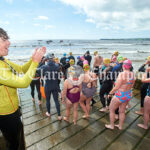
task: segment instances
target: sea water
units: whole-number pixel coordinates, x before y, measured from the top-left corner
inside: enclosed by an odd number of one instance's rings
[[[69,55],[69,52],[72,52],[75,57],[84,55],[87,50],[89,50],[91,55],[93,56],[94,51],[96,50],[100,53],[98,54],[102,56],[105,58],[110,58],[114,51],[118,51],[122,56],[132,60],[134,68],[137,70],[140,66],[142,64],[145,62],[147,57],[150,56],[150,39],[110,39],[90,40],[52,40],[46,39],[48,40],[31,40],[19,41],[21,40],[15,41],[11,41],[11,45],[9,49],[9,53],[8,58],[12,60],[12,61],[21,62],[27,61],[30,58],[36,47],[46,46],[47,48],[47,53],[53,53],[56,57],[60,58],[64,55],[62,54],[65,53]]]

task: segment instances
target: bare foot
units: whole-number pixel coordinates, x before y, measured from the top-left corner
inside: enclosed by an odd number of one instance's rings
[[[39,101],[39,105],[41,105],[42,104],[40,99]]]
[[[108,109],[105,107],[103,108],[102,108],[98,111],[103,112],[107,112]]]
[[[132,107],[130,106],[132,105],[128,104],[126,105],[126,109],[128,109]]]
[[[45,113],[47,117],[50,117],[51,116],[50,113],[47,112]]]
[[[114,126],[116,127],[120,130],[122,130],[122,127],[118,126],[120,125],[118,124]]]
[[[67,117],[62,118],[65,119],[63,120],[69,123],[69,119],[67,119]]]
[[[33,103],[35,103],[35,99],[33,97],[32,99]]]
[[[89,115],[83,115],[82,118],[84,119],[88,119],[89,117]]]
[[[137,126],[146,130],[148,129],[148,126],[146,126],[143,124],[137,124]]]
[[[139,115],[143,115],[144,113],[141,111],[135,111],[135,113]]]
[[[112,130],[115,128],[111,125],[105,124],[105,127]]]
[[[58,116],[58,120],[61,121],[62,120],[62,116]]]
[[[78,124],[77,123],[77,121],[73,120],[74,125]]]

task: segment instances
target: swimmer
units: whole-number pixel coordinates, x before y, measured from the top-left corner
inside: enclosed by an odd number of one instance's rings
[[[110,105],[109,110],[110,108],[110,123],[108,126],[106,123],[105,127],[109,129],[114,129],[114,126],[118,127],[121,131],[125,118],[125,112],[126,106],[131,99],[131,89],[133,86],[135,82],[135,77],[134,73],[130,71],[130,69],[132,66],[132,64],[130,60],[127,60],[123,62],[123,72],[120,73],[117,79],[115,87],[112,89],[108,96],[109,97],[110,97],[114,94],[115,94],[112,99]],[[119,123],[118,125],[114,125],[115,117],[115,111],[119,106]]]

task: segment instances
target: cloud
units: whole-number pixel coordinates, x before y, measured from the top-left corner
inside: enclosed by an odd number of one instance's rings
[[[54,27],[56,26],[50,25],[45,25],[45,29],[55,28]]]
[[[40,24],[34,23],[36,24],[32,24],[35,26],[40,26]]]
[[[36,18],[34,19],[42,20],[46,20],[50,19],[46,16],[39,16]]]
[[[9,25],[11,23],[8,21],[0,21],[0,24],[3,25]]]
[[[87,17],[86,18],[85,21],[91,23],[95,24],[97,28],[106,29],[118,30],[122,30],[131,31],[129,30],[135,31],[146,30],[150,30],[150,1],[148,0],[142,0],[140,1],[134,0],[88,0],[58,0],[68,5],[70,5],[74,7],[78,13],[83,14]]]
[[[7,3],[12,4],[13,0],[5,0]]]

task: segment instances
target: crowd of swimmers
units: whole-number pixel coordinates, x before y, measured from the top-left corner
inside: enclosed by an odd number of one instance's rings
[[[31,89],[31,93],[33,102],[35,101],[34,96],[34,87],[36,86],[38,94],[39,104],[41,106],[41,98],[40,85],[44,86],[45,92],[47,112],[46,111],[46,116],[51,117],[50,109],[51,110],[50,98],[52,93],[55,104],[57,111],[58,116],[58,120],[65,120],[66,122],[70,122],[70,111],[73,106],[73,121],[75,125],[77,123],[78,113],[78,104],[82,109],[84,113],[82,117],[84,119],[90,119],[90,109],[96,102],[92,97],[98,93],[102,107],[98,110],[104,113],[108,111],[110,112],[110,124],[106,124],[105,127],[113,130],[115,126],[122,130],[125,117],[125,110],[130,107],[129,102],[132,96],[132,89],[136,80],[133,66],[131,60],[120,55],[118,51],[115,51],[111,57],[112,58],[104,58],[98,54],[98,50],[94,52],[94,56],[93,65],[91,65],[92,57],[88,51],[82,56],[77,56],[77,59],[73,55],[71,51],[68,56],[65,52],[62,58],[55,57],[55,55],[50,53],[45,56],[40,63],[38,67],[36,72],[35,79],[30,83]],[[139,71],[145,72],[148,76],[143,76],[142,80],[143,84],[141,88],[141,110],[134,112],[140,115],[144,115],[144,124],[138,124],[138,126],[147,130],[150,111],[150,80],[149,76],[150,68],[150,55],[143,66],[139,67]],[[65,104],[66,110],[65,117],[62,117],[60,109],[59,95],[60,95],[62,104]],[[119,119],[119,125],[114,125],[115,119]],[[60,88],[61,81],[63,85],[63,89]],[[145,68],[146,64],[148,66],[146,70]]]
[[[84,119],[90,119],[90,109],[95,103],[93,96],[98,93],[100,100],[102,104],[102,108],[100,108],[100,112],[104,113],[109,110],[110,114],[110,124],[106,124],[105,127],[113,130],[115,126],[122,130],[125,117],[125,111],[128,106],[132,96],[132,91],[135,81],[134,69],[130,60],[121,56],[117,51],[109,58],[104,58],[98,54],[98,50],[94,52],[94,57],[93,66],[91,63],[92,57],[88,51],[82,56],[78,56],[76,60],[71,52],[68,57],[66,54],[59,60],[54,54],[46,54],[46,47],[36,48],[29,61],[22,65],[16,64],[6,58],[10,44],[9,37],[7,33],[4,29],[0,28],[0,100],[0,130],[6,140],[7,149],[16,150],[25,150],[25,147],[23,124],[20,117],[22,116],[20,109],[17,88],[25,88],[30,85],[33,102],[35,102],[34,91],[35,85],[38,93],[39,105],[41,105],[41,95],[46,98],[46,107],[47,109],[46,116],[51,117],[51,107],[50,98],[52,93],[58,116],[58,120],[65,120],[66,122],[70,122],[70,111],[73,106],[73,123],[77,125],[78,110],[79,103],[84,113],[82,117]],[[150,74],[149,76],[150,68],[150,55],[144,64],[139,69],[140,72],[145,72],[142,78],[141,95],[141,109],[135,112],[136,114],[144,116],[144,123],[137,126],[148,130],[148,125],[150,113]],[[62,118],[60,107],[59,96],[61,96],[61,103],[64,103],[66,108],[65,117]],[[115,119],[119,119],[119,125],[114,124]],[[63,88],[60,88],[60,84],[62,81]],[[23,76],[19,76],[20,72]],[[44,93],[40,90],[43,89]]]

